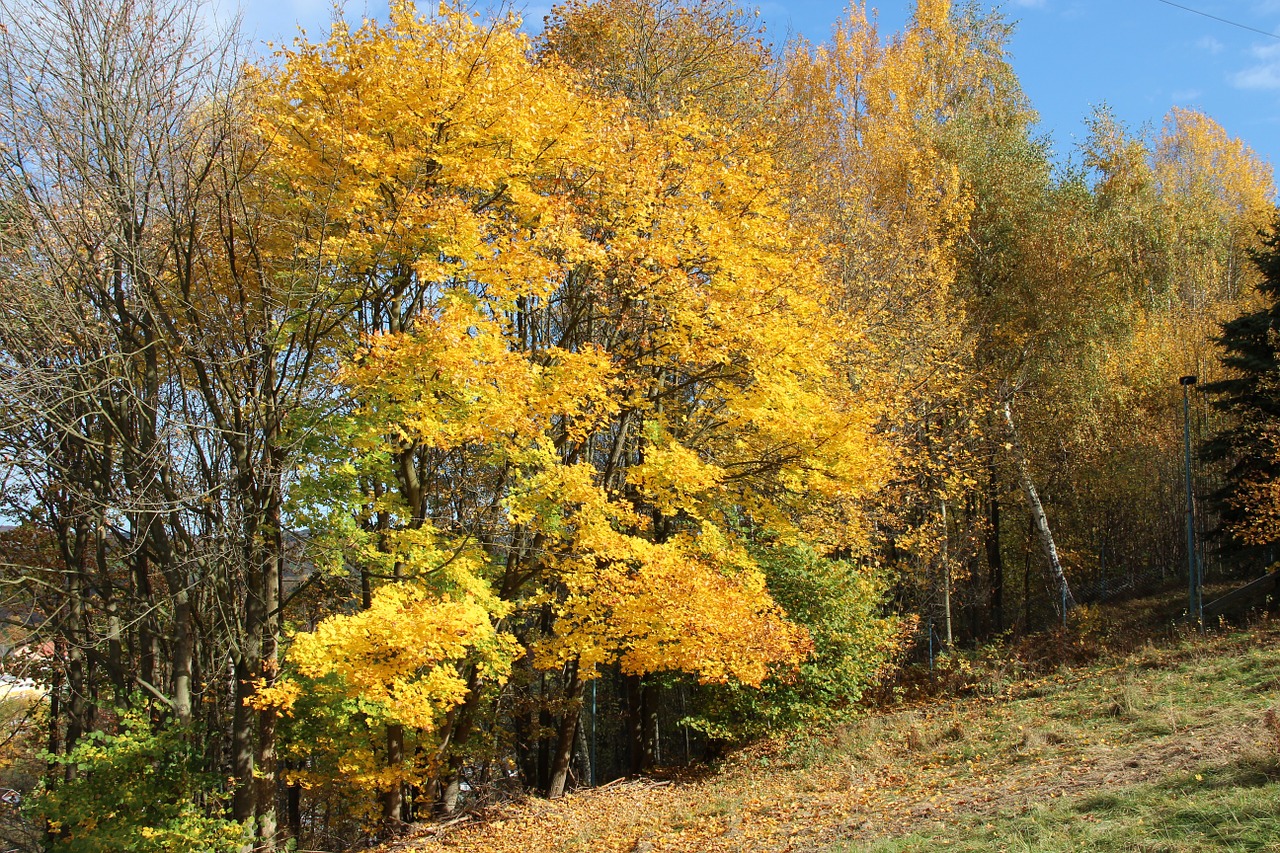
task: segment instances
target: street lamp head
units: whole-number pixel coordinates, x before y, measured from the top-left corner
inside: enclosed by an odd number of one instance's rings
[[[1197,376],[1193,375],[1187,375],[1180,377],[1179,384],[1185,386],[1195,385],[1197,382]]]

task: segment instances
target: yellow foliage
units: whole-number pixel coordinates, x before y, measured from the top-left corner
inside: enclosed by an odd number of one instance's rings
[[[274,165],[293,190],[286,213],[299,224],[298,255],[324,263],[351,287],[392,263],[432,281],[485,281],[487,294],[500,299],[518,289],[546,293],[554,286],[554,263],[545,251],[545,232],[556,234],[562,251],[572,252],[581,238],[556,224],[571,213],[560,190],[574,178],[561,168],[560,151],[574,151],[581,142],[580,128],[592,110],[611,108],[578,96],[564,73],[527,62],[529,44],[512,22],[483,26],[466,14],[444,6],[433,16],[420,16],[410,2],[394,2],[386,28],[368,20],[355,32],[339,21],[324,45],[301,44],[282,52],[282,71],[268,78],[259,97],[258,119]],[[529,230],[542,227],[537,246],[528,239]]]
[[[498,445],[512,452],[547,431],[553,418],[562,421],[571,437],[585,436],[617,409],[611,361],[594,347],[575,352],[556,348],[545,349],[536,361],[509,348],[507,322],[483,311],[476,302],[455,291],[441,298],[433,315],[419,317],[412,334],[374,336],[358,362],[346,371],[344,379],[362,401],[364,417],[375,429],[361,438],[365,450],[385,440],[379,428],[392,421],[402,444],[445,448],[468,444]]]
[[[730,0],[702,0],[693,3],[676,0],[568,0],[553,7],[541,39],[543,52],[579,71],[594,89],[626,96],[632,111],[652,120],[696,105],[700,110],[726,119],[735,125],[758,114],[769,98],[771,58],[759,19]]]
[[[395,3],[389,26],[335,27],[328,43],[285,51],[280,72],[267,80],[258,118],[302,229],[299,244],[338,293],[420,293],[407,322],[365,338],[340,380],[352,403],[350,438],[360,457],[403,466],[430,459],[442,493],[414,505],[404,481],[366,499],[360,513],[371,529],[357,560],[417,580],[381,588],[367,612],[333,617],[295,639],[289,660],[305,676],[337,675],[348,690],[387,709],[388,718],[428,730],[467,690],[457,663],[480,659],[496,679],[515,651],[504,617],[549,603],[554,623],[535,651],[541,667],[576,660],[586,678],[598,663],[618,662],[629,674],[681,670],[708,681],[759,683],[773,666],[794,666],[812,647],[806,632],[787,622],[739,541],[744,530],[765,528],[780,539],[856,549],[868,539],[861,503],[888,475],[892,451],[875,429],[880,405],[850,383],[851,355],[864,342],[826,273],[822,241],[790,217],[777,185],[772,138],[759,128],[739,132],[693,107],[635,122],[627,102],[588,93],[555,62],[536,63],[512,20],[484,28],[454,9],[422,17],[408,3]],[[919,204],[936,207],[952,186],[945,174]]]
[[[374,593],[370,607],[357,613],[329,616],[311,632],[295,633],[286,659],[300,675],[316,680],[336,675],[348,695],[379,705],[386,719],[429,732],[435,729],[443,715],[467,698],[468,684],[459,667],[468,660],[478,664],[480,677],[502,683],[517,652],[512,638],[495,632],[491,612],[472,596],[455,597],[437,595],[418,583],[400,583],[383,586]],[[283,678],[273,687],[262,690],[259,700],[289,711],[301,694],[298,685]]]
[[[790,623],[766,591],[762,573],[739,551],[723,552],[727,544],[706,527],[702,536],[682,534],[660,545],[632,539],[620,544],[630,550],[630,559],[618,558],[606,565],[583,568],[566,576],[567,596],[560,609],[558,636],[537,648],[542,667],[575,657],[591,676],[595,664],[618,661],[624,673],[635,674],[677,670],[695,675],[703,682],[737,681],[757,686],[778,662],[797,664],[813,647],[807,631]]]

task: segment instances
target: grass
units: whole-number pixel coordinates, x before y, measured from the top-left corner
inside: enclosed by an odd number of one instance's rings
[[[928,676],[875,713],[789,741],[756,745],[695,780],[625,782],[551,803],[531,800],[407,849],[426,851],[630,851],[721,853],[758,850],[836,853],[908,851],[1276,851],[1280,853],[1280,625],[1263,623],[1252,630],[1201,635],[1160,632],[1149,642],[1123,624],[1125,614],[1089,613],[1071,633],[1034,639],[1029,644],[952,656],[942,671]]]
[[[1075,798],[1066,803],[1038,804],[1024,811],[992,816],[965,816],[949,825],[867,844],[842,844],[832,848],[880,853],[944,849],[952,851],[1027,851],[1031,853],[1076,853],[1080,851],[1142,851],[1146,853],[1191,853],[1195,851],[1280,851],[1280,776],[1275,767],[1265,768],[1244,764],[1177,776],[1159,784],[1140,785],[1118,791]]]
[[[947,795],[965,784],[961,776],[934,773],[929,782],[937,808],[916,806],[895,831],[862,833],[829,846],[830,851],[1072,851],[1280,851],[1280,676],[1274,627],[1208,638],[1186,637],[1167,647],[1146,646],[1116,660],[1064,671],[1010,687],[1007,696],[985,708],[963,704],[947,709],[961,723],[924,709],[903,738],[899,762],[908,767],[912,758],[926,766],[962,763],[993,791],[1002,787],[1010,793],[983,803]],[[849,744],[894,740],[894,727],[882,721],[845,736]],[[937,733],[945,727],[963,731],[963,737],[949,743]],[[820,764],[832,757],[813,754],[807,758]]]

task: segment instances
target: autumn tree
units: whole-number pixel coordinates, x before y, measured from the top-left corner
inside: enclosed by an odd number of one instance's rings
[[[857,502],[879,481],[888,459],[843,368],[849,327],[833,313],[807,238],[791,230],[771,186],[767,144],[737,138],[696,109],[635,125],[625,102],[576,92],[565,69],[529,63],[526,44],[509,21],[483,26],[455,12],[426,17],[403,5],[386,28],[371,24],[287,55],[275,105],[262,114],[302,172],[290,183],[331,189],[299,199],[324,240],[318,270],[341,290],[395,277],[422,298],[411,321],[367,338],[343,376],[351,410],[332,425],[358,453],[346,504],[323,497],[318,505],[351,513],[338,549],[380,583],[421,589],[424,621],[465,599],[488,613],[493,630],[519,641],[526,669],[551,676],[561,693],[544,782],[552,796],[564,789],[583,687],[608,665],[634,676],[683,671],[700,680],[760,683],[772,664],[795,665],[810,643],[773,602],[743,538],[756,529],[839,548],[865,537]],[[454,658],[465,692],[439,694],[433,772],[446,807],[457,787],[461,747],[489,688],[507,677],[461,649]],[[330,617],[334,633],[359,615]],[[388,132],[387,117],[403,117],[404,125]],[[369,702],[373,693],[343,678]]]
[[[1258,309],[1257,270],[1246,260],[1270,214],[1274,188],[1270,168],[1204,114],[1175,109],[1157,131],[1146,138],[1130,132],[1104,110],[1094,117],[1084,154],[1093,175],[1095,255],[1101,280],[1129,300],[1126,326],[1098,361],[1101,394],[1088,440],[1094,460],[1078,467],[1075,493],[1095,503],[1082,513],[1110,515],[1112,530],[1129,532],[1093,543],[1099,563],[1141,565],[1144,571],[1163,565],[1185,565],[1178,522],[1181,505],[1181,435],[1171,428],[1183,418],[1177,377],[1192,373],[1211,384],[1224,375],[1212,349],[1221,321]],[[1198,471],[1196,491],[1203,497],[1223,473],[1217,461]],[[1204,413],[1203,435],[1229,427],[1230,414],[1212,410]],[[1217,526],[1215,505],[1206,502],[1207,513],[1196,513],[1207,529]]]
[[[758,17],[730,0],[571,0],[553,7],[539,40],[542,54],[577,70],[591,87],[605,95],[624,98],[629,110],[649,119],[658,119],[694,107],[735,127],[768,115],[777,85],[776,64]]]
[[[168,575],[173,622],[163,630],[154,614],[135,621],[138,637],[123,636],[122,606],[134,595],[154,604],[155,571],[186,572],[171,555],[185,532],[172,526],[190,492],[166,446],[180,428],[168,423],[160,408],[167,392],[159,324],[134,282],[165,277],[173,260],[162,248],[168,208],[190,204],[167,173],[175,164],[164,157],[174,133],[200,132],[183,124],[194,108],[195,65],[205,62],[191,24],[172,11],[131,5],[81,7],[51,2],[26,10],[4,36],[6,114],[4,168],[6,206],[5,259],[12,286],[4,317],[6,442],[22,490],[12,509],[55,532],[62,554],[68,623],[59,630],[68,646],[71,702],[67,745],[92,726],[83,656],[101,644],[118,705],[140,684],[171,687],[176,713],[191,718],[190,612],[184,601],[190,584],[181,574]],[[156,650],[161,632],[175,636],[178,650],[171,672],[161,672]],[[126,645],[143,650],[138,672],[123,657]],[[120,92],[118,80],[137,78],[136,90]],[[100,609],[105,620],[92,628],[90,614]],[[122,554],[128,566],[122,573],[117,566]]]
[[[961,146],[966,131],[976,153],[991,142],[981,135],[999,122],[1016,127],[1025,111],[1002,53],[1007,27],[996,17],[953,11],[947,3],[920,3],[906,31],[894,36],[880,34],[865,8],[856,6],[838,26],[831,44],[796,50],[788,58],[784,138],[796,140],[780,154],[793,216],[831,243],[830,268],[840,283],[842,309],[864,328],[872,345],[851,356],[862,366],[864,390],[885,400],[884,429],[904,446],[903,465],[880,505],[881,549],[891,563],[909,569],[899,590],[903,605],[945,625],[951,621],[953,587],[972,571],[983,521],[974,510],[974,483],[985,479],[982,447],[991,377],[977,368],[972,328],[980,327],[966,300],[965,262],[980,198]]]
[[[1056,170],[1005,55],[1010,27],[997,15],[920,0],[904,33],[882,36],[864,6],[852,8],[828,44],[772,53],[752,16],[730,3],[606,0],[559,5],[537,43],[514,20],[394,3],[386,23],[336,24],[322,43],[300,40],[257,69],[208,44],[195,18],[160,2],[47,3],[0,32],[6,113],[0,119],[0,254],[10,286],[0,310],[0,498],[24,526],[11,533],[3,586],[29,614],[21,638],[49,649],[53,810],[114,808],[79,760],[102,742],[122,768],[170,752],[174,785],[207,805],[159,803],[164,819],[267,850],[281,843],[277,809],[300,844],[310,831],[389,832],[427,808],[457,809],[465,780],[524,785],[556,797],[587,776],[583,700],[593,686],[615,699],[616,771],[645,771],[656,761],[660,715],[715,737],[743,737],[849,710],[913,623],[883,611],[884,598],[939,624],[948,642],[1008,625],[1006,563],[1022,546],[1042,542],[1054,605],[1088,574],[1092,547],[1130,557],[1156,549],[1167,497],[1171,377],[1216,370],[1204,360],[1216,321],[1245,313],[1223,337],[1235,383],[1222,386],[1229,452],[1250,463],[1234,502],[1242,537],[1268,536],[1270,428],[1262,411],[1269,341],[1252,283],[1273,273],[1274,234],[1258,270],[1244,262],[1271,207],[1270,171],[1203,115],[1179,110],[1146,139],[1099,113],[1080,170]],[[1021,503],[1031,526],[1009,523]]]
[[[989,566],[989,601],[995,626],[1003,625],[1003,556],[999,540],[1001,530],[1002,472],[1008,470],[1021,495],[1059,600],[1075,606],[1037,480],[1022,418],[1015,421],[1015,401],[1025,416],[1027,408],[1060,399],[1079,375],[1078,364],[1087,357],[1093,329],[1079,314],[1088,280],[1075,247],[1086,214],[1081,207],[1081,195],[1070,182],[1054,185],[1046,146],[1030,136],[1032,115],[1014,81],[1001,79],[1004,103],[974,103],[941,131],[975,199],[975,208],[960,253],[960,296],[967,308],[975,371],[986,391],[983,431],[986,438],[986,555]]]
[[[56,537],[61,566],[33,566],[20,577],[42,595],[60,590],[46,626],[63,656],[66,702],[51,718],[52,742],[69,748],[95,724],[96,680],[111,683],[110,704],[122,709],[139,689],[165,704],[183,724],[192,722],[199,685],[196,597],[213,575],[220,541],[206,537],[199,500],[217,486],[209,480],[200,434],[182,414],[182,382],[174,375],[170,332],[153,296],[189,271],[176,251],[198,214],[201,168],[187,157],[215,145],[226,127],[215,95],[233,83],[234,57],[206,42],[194,18],[170,5],[147,3],[87,4],[52,2],[24,6],[0,38],[5,86],[4,152],[0,162],[7,221],[3,250],[10,290],[0,328],[3,343],[6,459],[11,471],[8,511]]]

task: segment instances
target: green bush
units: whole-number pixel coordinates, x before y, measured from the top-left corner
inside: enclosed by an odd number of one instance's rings
[[[121,720],[117,733],[93,732],[83,736],[66,755],[45,755],[48,761],[60,769],[49,775],[65,777],[54,783],[47,781],[36,790],[27,808],[31,818],[48,828],[48,853],[216,853],[237,851],[243,838],[242,825],[219,816],[225,804],[225,794],[219,793],[215,776],[199,771],[201,757],[190,732],[174,726],[153,727],[142,715],[128,714]]]
[[[687,722],[712,736],[737,741],[847,716],[891,661],[902,641],[904,626],[902,618],[884,615],[887,582],[881,570],[844,561],[825,558],[806,546],[776,546],[752,552],[766,576],[769,592],[786,612],[790,620],[807,628],[814,642],[813,654],[794,671],[777,673],[758,689],[737,685],[703,687],[699,709]]]

